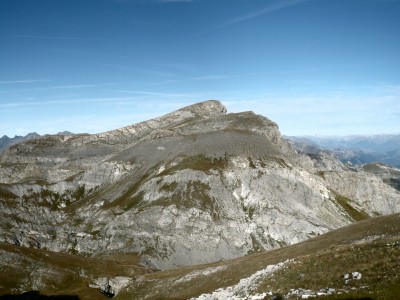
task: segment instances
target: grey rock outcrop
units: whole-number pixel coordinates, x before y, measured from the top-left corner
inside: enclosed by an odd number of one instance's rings
[[[398,184],[400,176],[400,170],[380,163],[375,163],[364,165],[354,165],[350,162],[343,164],[337,157],[335,152],[320,149],[312,144],[308,146],[307,141],[293,140],[295,148],[304,154],[308,155],[312,160],[315,168],[314,173],[320,175],[330,190],[340,192],[340,194],[352,200],[352,205],[365,212],[371,216],[375,215],[388,214],[398,210],[399,200],[399,194],[396,190],[388,188],[388,185],[398,190]]]
[[[95,256],[106,253],[131,252],[140,253],[146,264],[162,269],[227,259],[295,243],[345,225],[356,220],[348,207],[367,216],[398,212],[400,208],[400,193],[375,176],[360,170],[356,173],[332,157],[312,157],[296,152],[289,142],[281,138],[277,124],[262,116],[250,112],[227,114],[224,106],[219,101],[207,101],[181,109],[165,116],[112,131],[94,135],[50,136],[16,145],[5,151],[0,157],[0,240],[27,247],[45,248],[54,251],[65,251]],[[349,198],[345,206],[338,198],[338,192]]]

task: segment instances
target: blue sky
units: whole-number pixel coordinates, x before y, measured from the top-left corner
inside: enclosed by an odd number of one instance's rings
[[[218,99],[226,105],[229,112],[252,111],[265,116],[278,123],[284,135],[334,135],[400,133],[400,1],[392,0],[141,0],[0,0],[0,135],[22,135],[35,131],[42,134],[64,131],[98,133],[156,117],[187,105],[209,99]]]

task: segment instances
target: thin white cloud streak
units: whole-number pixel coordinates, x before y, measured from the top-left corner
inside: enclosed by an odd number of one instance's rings
[[[133,94],[146,95],[150,95],[166,97],[191,97],[194,95],[190,94],[171,93],[158,92],[142,91],[141,91],[119,90],[121,91],[115,91],[113,92],[126,93]]]
[[[168,80],[161,82],[162,84],[175,83],[194,81],[218,80],[220,80],[235,78],[255,76],[275,75],[294,74],[298,74],[314,72],[328,71],[332,69],[331,67],[322,67],[320,68],[314,68],[295,70],[267,72],[242,73],[240,74],[218,75],[214,74],[199,76],[192,77],[183,79],[174,79]]]
[[[144,97],[136,96],[138,97],[118,97],[96,98],[83,98],[73,99],[57,100],[39,101],[35,102],[31,101],[27,102],[0,103],[0,108],[9,109],[17,108],[38,107],[43,106],[80,104],[88,103],[95,104],[102,104],[125,105],[131,105],[133,104],[139,106],[143,105],[148,106],[154,106],[156,102],[160,106],[171,105],[176,106],[177,101],[171,101],[166,103],[159,100],[152,100],[152,98]],[[185,97],[193,99],[194,95],[186,94],[161,93],[155,92],[135,91],[125,91],[128,93],[132,93],[145,96],[178,97]],[[185,101],[179,101],[179,103],[185,103]],[[141,102],[134,102],[139,101]]]
[[[247,76],[245,75],[206,75],[204,76],[200,76],[183,79],[175,79],[169,80],[162,82],[163,84],[176,83],[194,81],[213,80],[218,80],[231,78],[236,77]]]
[[[10,36],[14,38],[29,39],[36,39],[63,40],[80,40],[105,41],[109,41],[113,39],[102,38],[98,38],[82,37],[62,36],[51,36],[33,35],[12,35]]]
[[[182,82],[199,81],[217,80],[221,80],[235,78],[241,77],[256,76],[264,75],[270,73],[244,73],[242,74],[219,75],[210,75],[198,76],[189,78],[181,79],[173,79],[160,82],[162,84],[178,83]]]
[[[85,88],[97,87],[106,86],[110,86],[122,84],[123,83],[111,82],[110,83],[96,84],[89,84],[71,85],[62,85],[58,86],[42,87],[33,88],[30,90],[45,90],[62,89],[66,89]]]
[[[24,91],[22,92],[29,91],[45,91],[49,90],[68,89],[76,89],[89,88],[107,86],[111,86],[120,85],[124,83],[114,82],[109,82],[111,83],[95,84],[89,84],[69,85],[61,85],[55,86],[41,87],[37,87],[27,88],[15,90],[4,90],[0,91],[1,92],[17,92]]]
[[[4,103],[0,103],[0,108],[22,108],[27,107],[42,106],[59,105],[66,104],[95,103],[100,104],[104,103],[121,104],[132,103],[130,102],[139,98],[127,97],[112,97],[108,98],[86,98],[78,99],[56,100],[43,101],[33,102],[26,102]]]
[[[134,70],[134,68],[124,65],[113,64],[99,63],[95,63],[95,65],[103,66],[109,68],[122,70],[126,70],[130,71]]]
[[[199,73],[198,66],[197,66],[193,64],[189,63],[172,62],[166,61],[156,61],[158,60],[151,62],[151,64],[152,64],[159,68],[169,68],[181,71],[189,72],[194,73]]]
[[[91,51],[75,50],[64,48],[60,48],[42,47],[37,47],[36,49],[40,51],[48,52],[53,53],[61,53],[72,54],[77,55],[75,54],[82,55],[86,55],[95,56],[99,55],[99,52]]]
[[[12,80],[4,81],[0,81],[0,84],[13,84],[24,83],[28,83],[45,82],[51,82],[51,80],[39,79],[30,79],[26,80]]]
[[[159,77],[172,77],[176,76],[176,74],[169,72],[159,71],[147,69],[137,68],[135,70],[140,72],[145,73]]]
[[[312,1],[310,0],[294,0],[292,1],[281,1],[273,5],[267,7],[258,11],[241,16],[237,17],[222,24],[218,27],[224,27],[232,25],[251,19],[267,14],[278,11],[307,2]]]
[[[141,68],[133,67],[124,65],[112,64],[98,63],[94,63],[97,65],[109,68],[120,70],[140,72],[149,74],[154,75],[160,77],[169,77],[176,76],[176,74],[174,73],[157,70]]]

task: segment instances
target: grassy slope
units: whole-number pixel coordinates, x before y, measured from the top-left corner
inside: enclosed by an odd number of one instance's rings
[[[117,295],[114,299],[187,299],[219,288],[237,284],[241,278],[245,278],[264,268],[268,265],[295,258],[297,262],[289,265],[283,272],[276,273],[272,280],[268,278],[259,283],[258,292],[273,291],[285,294],[292,288],[316,289],[330,287],[339,289],[344,287],[342,275],[349,272],[358,271],[364,275],[360,281],[350,283],[350,287],[368,286],[368,288],[352,293],[353,297],[370,295],[373,299],[395,299],[394,295],[399,294],[400,276],[400,214],[373,218],[353,224],[349,226],[292,246],[227,261],[152,273],[137,266],[137,255],[120,255],[102,258],[90,258],[0,244],[0,250],[20,257],[20,258],[0,267],[0,294],[11,293],[11,289],[25,280],[32,280],[36,276],[34,270],[40,268],[46,270],[41,277],[41,281],[46,283],[48,287],[40,292],[48,295],[60,294],[79,295],[82,300],[99,299],[103,297],[96,289],[87,288],[92,278],[122,276],[135,277],[134,283],[126,290]],[[369,237],[376,237],[381,236],[378,240],[360,243],[354,243]],[[211,270],[207,276],[200,274],[202,270]],[[85,277],[78,276],[84,271]],[[376,294],[369,294],[370,289]]]
[[[387,235],[387,239],[381,240],[382,245],[400,238],[400,213],[390,216],[378,217],[359,222],[346,227],[298,244],[268,252],[248,256],[232,260],[211,264],[166,271],[144,275],[136,284],[123,294],[118,295],[117,299],[186,299],[203,293],[210,292],[218,288],[237,284],[241,278],[247,277],[271,264],[275,264],[288,259],[297,258],[301,263],[304,259],[304,265],[300,263],[294,266],[301,266],[290,273],[282,273],[279,278],[275,276],[275,286],[267,282],[263,283],[264,291],[272,290],[284,293],[288,292],[291,288],[310,288],[339,287],[336,285],[329,285],[334,278],[339,280],[338,284],[342,284],[340,276],[346,273],[359,270],[369,275],[368,284],[381,281],[380,285],[370,285],[374,290],[390,289],[390,285],[400,285],[400,277],[394,277],[392,281],[382,282],[379,278],[387,271],[389,277],[392,269],[399,271],[400,260],[395,258],[400,258],[400,247],[387,247],[375,246],[373,242],[365,243],[361,246],[356,246],[352,244],[367,237]],[[177,282],[186,275],[203,269],[219,267],[218,266],[226,268],[207,276],[197,276],[192,280]],[[298,275],[300,271],[309,272],[303,281],[292,281],[293,273]],[[367,258],[373,260],[373,264],[369,264],[357,257],[363,257],[364,250]],[[326,275],[332,271],[332,276],[327,278]],[[337,251],[338,255],[333,255]],[[315,271],[320,269],[320,273]]]
[[[0,254],[2,258],[2,264],[0,264],[0,295],[7,294],[15,294],[14,288],[21,287],[26,287],[25,290],[32,290],[31,283],[35,281],[40,283],[44,287],[40,292],[46,295],[79,295],[81,300],[94,300],[102,297],[98,290],[87,287],[95,278],[104,277],[127,276],[132,278],[150,271],[136,265],[138,262],[138,256],[134,254],[124,254],[105,257],[92,258],[62,253],[58,253],[30,248],[20,247],[3,243],[0,243]]]

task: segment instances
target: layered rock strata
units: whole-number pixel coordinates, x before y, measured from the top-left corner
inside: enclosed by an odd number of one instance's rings
[[[334,160],[324,164],[309,156],[297,153],[286,140],[282,139],[277,124],[262,116],[249,112],[227,114],[224,106],[219,101],[206,101],[182,109],[162,117],[112,131],[94,135],[50,136],[16,145],[5,151],[0,158],[0,240],[22,246],[69,252],[92,256],[116,253],[140,253],[143,265],[162,269],[216,261],[296,243],[366,217],[400,211],[400,193],[372,174],[351,171]]]

